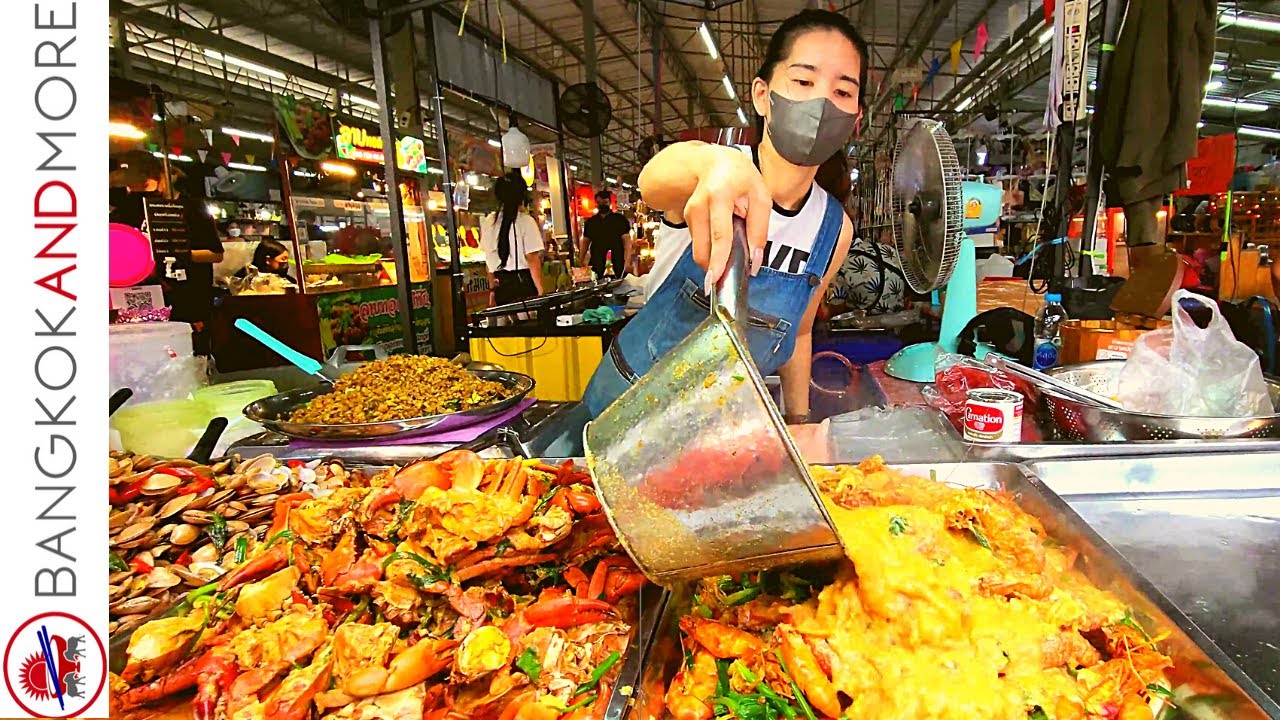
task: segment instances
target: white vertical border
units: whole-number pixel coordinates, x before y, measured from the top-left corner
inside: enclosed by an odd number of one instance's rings
[[[7,459],[0,499],[0,550],[4,579],[0,616],[0,641],[22,654],[33,640],[17,630],[35,615],[53,612],[77,616],[107,643],[107,488],[105,470],[107,443],[107,196],[108,0],[10,0],[0,34],[0,57],[5,77],[4,105],[0,109],[0,137],[4,137],[0,190],[6,208],[3,236],[3,345],[0,349],[0,388],[4,388],[0,434]],[[30,717],[15,699],[11,665],[6,665],[7,688],[0,695],[0,717]],[[77,717],[107,718],[109,688],[104,688],[94,703]],[[106,669],[96,657],[83,665],[93,669],[84,681],[93,693]],[[71,209],[67,190],[74,194],[74,215],[39,217],[36,197],[46,212]],[[50,633],[70,633],[58,616],[47,619]],[[66,223],[61,239],[45,250],[61,231],[37,225]],[[48,287],[60,283],[65,296],[38,283],[43,279]],[[96,642],[87,637],[90,655],[97,654]],[[52,425],[40,403],[61,423]],[[37,311],[58,331],[52,334]]]

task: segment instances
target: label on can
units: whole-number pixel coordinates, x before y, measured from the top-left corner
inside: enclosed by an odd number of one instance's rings
[[[1022,433],[1022,419],[1024,402],[1022,394],[1013,391],[997,389],[977,389],[968,391],[964,421],[964,436],[966,440],[983,443],[1020,442]]]

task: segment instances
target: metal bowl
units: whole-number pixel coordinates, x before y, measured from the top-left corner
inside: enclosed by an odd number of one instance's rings
[[[1041,387],[1043,401],[1048,409],[1057,432],[1066,439],[1078,442],[1112,442],[1247,438],[1280,438],[1280,414],[1239,418],[1217,418],[1161,415],[1112,410],[1070,399]],[[1116,384],[1125,360],[1108,360],[1065,366],[1047,372],[1056,378],[1107,397],[1116,396]],[[1280,379],[1266,377],[1274,406],[1280,404]]]
[[[472,425],[511,409],[524,400],[535,384],[533,378],[519,373],[506,371],[468,370],[473,375],[481,379],[500,382],[512,392],[511,396],[489,405],[456,412],[401,420],[347,424],[318,424],[296,423],[288,420],[292,413],[318,396],[332,392],[332,387],[322,386],[285,392],[255,402],[244,408],[243,413],[247,418],[277,433],[300,439],[335,440],[386,438],[431,429],[442,432]]]

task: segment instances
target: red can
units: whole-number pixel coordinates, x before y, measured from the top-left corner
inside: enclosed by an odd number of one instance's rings
[[[1022,434],[1022,421],[1024,402],[1022,394],[1010,390],[983,388],[968,391],[964,421],[964,436],[967,441],[984,443],[1020,442]]]

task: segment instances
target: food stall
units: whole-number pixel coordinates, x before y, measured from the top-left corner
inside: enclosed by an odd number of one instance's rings
[[[332,141],[333,159],[294,158],[287,162],[286,200],[293,226],[289,235],[295,276],[303,278],[296,288],[254,292],[235,292],[221,298],[211,325],[218,368],[224,372],[242,372],[280,365],[280,359],[232,327],[235,319],[246,318],[296,349],[313,357],[328,357],[338,346],[376,344],[394,352],[403,348],[389,208],[379,166],[383,158],[381,138],[365,128],[338,123]],[[427,219],[417,184],[428,170],[423,140],[405,135],[397,143],[398,165],[405,175],[398,192],[404,209],[415,330],[420,351],[428,352],[432,343],[432,301],[428,268]]]

